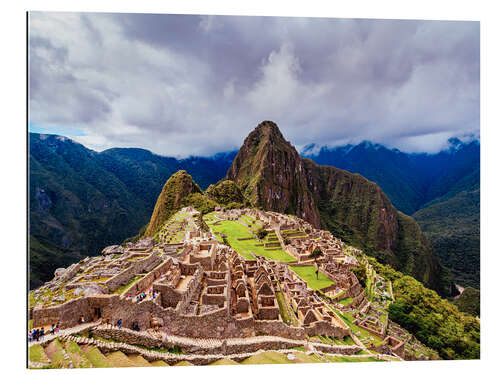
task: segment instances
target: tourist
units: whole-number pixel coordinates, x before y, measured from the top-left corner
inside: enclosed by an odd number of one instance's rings
[[[53,323],[51,326],[50,333],[53,334],[55,333],[55,326]]]
[[[28,334],[28,341],[31,342],[32,340],[32,331],[30,330]]]
[[[120,319],[122,318],[118,319],[117,324],[119,329],[121,329],[122,323],[122,319]]]
[[[42,327],[40,331],[40,339],[41,339],[43,340],[45,332],[44,331],[44,327]]]
[[[58,333],[59,333],[59,322],[57,322],[55,328],[55,332]]]

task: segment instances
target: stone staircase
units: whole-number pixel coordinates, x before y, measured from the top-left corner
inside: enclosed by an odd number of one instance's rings
[[[36,344],[43,344],[49,342],[58,337],[66,335],[72,335],[80,333],[89,330],[98,326],[102,323],[98,320],[97,322],[93,322],[81,324],[67,329],[61,330],[57,333],[51,334],[45,334],[42,339],[36,341],[32,341],[28,342],[28,347]]]

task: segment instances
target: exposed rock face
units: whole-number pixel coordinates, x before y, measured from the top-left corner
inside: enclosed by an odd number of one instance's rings
[[[312,195],[308,188],[305,170],[301,157],[290,143],[284,139],[277,125],[270,121],[264,121],[248,135],[227,174],[227,179],[232,180],[242,189],[244,195],[252,205],[267,210],[285,213],[292,213],[306,220],[316,227],[320,228],[320,217]]]
[[[111,245],[102,250],[102,255],[107,256],[105,255],[118,254],[123,254],[124,250],[122,246],[118,245]]]
[[[74,294],[77,295],[87,296],[99,294],[104,294],[106,291],[102,287],[98,285],[93,283],[88,283],[90,284],[85,284],[78,288],[74,290]]]
[[[65,273],[66,269],[64,268],[57,268],[54,272],[54,276],[57,277],[61,276]]]
[[[245,197],[253,205],[267,210],[294,214],[306,220],[316,227],[329,230],[336,236],[355,246],[360,247],[368,254],[402,271],[412,275],[434,289],[440,289],[440,266],[438,260],[415,220],[397,211],[387,197],[377,185],[361,176],[328,166],[319,166],[311,160],[301,158],[290,142],[286,141],[275,123],[266,120],[255,128],[247,137],[227,174],[226,178],[235,182],[242,190]]]
[[[147,230],[146,228],[145,237],[150,237],[154,235],[165,221],[178,209],[182,207],[182,199],[193,193],[203,193],[199,186],[195,183],[190,175],[185,170],[180,170],[170,177],[165,184],[158,198],[152,215]]]

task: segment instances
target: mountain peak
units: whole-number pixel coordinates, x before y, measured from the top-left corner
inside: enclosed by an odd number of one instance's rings
[[[250,142],[253,144],[257,144],[263,142],[282,143],[280,142],[286,143],[291,146],[291,144],[286,141],[277,124],[271,121],[262,121],[247,137],[244,143]]]
[[[278,126],[273,121],[263,121],[248,135],[234,160],[232,165],[227,174],[227,179],[235,182],[241,189],[245,198],[253,205],[277,212],[295,213],[300,217],[307,220],[316,227],[320,226],[319,213],[314,205],[312,195],[308,190],[304,166],[301,157],[291,143],[285,140]]]
[[[182,199],[192,193],[202,193],[202,191],[189,174],[184,170],[179,170],[170,177],[165,183],[156,203],[147,230],[146,228],[145,237],[153,236],[161,227],[166,220],[181,207]]]

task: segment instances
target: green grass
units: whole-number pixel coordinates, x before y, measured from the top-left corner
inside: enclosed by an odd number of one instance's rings
[[[307,283],[309,287],[315,290],[321,289],[330,286],[335,283],[320,271],[317,278],[316,274],[316,270],[315,266],[289,266],[291,270],[295,272],[299,276]]]
[[[286,354],[273,351],[269,351],[267,352],[261,353],[250,357],[241,362],[243,364],[280,364],[303,363],[318,363],[323,361],[315,355],[308,355],[304,353],[300,352],[293,353],[295,360],[289,360]]]
[[[32,308],[36,304],[36,300],[34,294],[34,292],[30,292],[29,295],[28,308]]]
[[[340,356],[324,355],[325,359],[326,358],[331,362],[385,362],[382,360],[380,360],[373,357],[367,357],[347,356]]]
[[[363,339],[373,337],[373,340],[369,339],[377,346],[383,344],[383,340],[379,337],[360,327],[352,323],[354,319],[350,313],[346,312],[342,314],[338,312],[337,313],[346,324],[350,327],[353,332],[360,332],[359,340]]]
[[[69,368],[69,361],[64,358],[62,344],[58,341],[60,340],[56,339],[50,344],[48,345],[53,345],[57,348],[55,352],[52,355],[51,361],[52,359],[51,367],[54,368]]]
[[[216,365],[235,365],[239,364],[235,361],[227,358],[223,358],[218,360],[217,360],[209,364],[209,366]]]
[[[177,363],[173,366],[194,366],[193,364],[187,361],[181,361]]]
[[[281,316],[285,324],[289,325],[291,322],[291,320],[287,309],[285,305],[284,296],[283,298],[282,292],[277,292],[276,295],[280,311]]]
[[[143,276],[141,275],[136,275],[126,284],[118,287],[118,288],[112,293],[121,295],[123,293],[134,284],[140,280]]]
[[[106,355],[106,357],[111,363],[113,367],[135,367],[137,366],[134,362],[129,359],[127,355],[120,351],[116,351]]]
[[[49,360],[45,353],[45,352],[42,346],[38,344],[36,344],[29,347],[29,360],[33,362],[48,363],[49,363]]]
[[[161,360],[158,360],[150,362],[152,366],[157,367],[165,367],[170,366],[167,363]]]
[[[97,347],[92,347],[87,351],[85,353],[86,358],[90,361],[93,366],[93,367],[100,368],[106,368],[113,367],[110,362],[100,351]]]
[[[353,298],[349,297],[345,298],[344,298],[338,301],[338,303],[342,304],[342,305],[346,306],[352,303],[353,302]]]
[[[329,308],[335,312],[339,318],[341,318],[346,324],[353,332],[360,332],[359,340],[367,338],[376,345],[379,345],[383,343],[383,340],[379,337],[354,324],[353,323],[354,319],[350,313],[346,312],[342,313],[334,308],[328,304]],[[343,340],[349,340],[353,342],[351,338],[347,339],[347,337]],[[370,339],[371,336],[374,339]],[[347,345],[352,345],[351,343]],[[337,340],[339,339],[334,339]]]
[[[257,240],[245,240],[241,241],[237,238],[245,238],[252,237],[253,233],[246,227],[242,224],[234,221],[221,221],[219,225],[213,225],[213,223],[208,224],[214,231],[224,233],[227,237],[230,246],[247,259],[254,259],[251,253],[253,252],[257,255],[266,257],[270,259],[285,262],[292,262],[297,260],[290,255],[282,250],[281,248],[273,250],[267,250],[262,246],[256,246],[262,244]],[[221,236],[217,236],[220,242],[222,240]]]
[[[65,344],[65,348],[67,353],[70,357],[75,367],[80,368],[88,368],[93,367],[91,363],[87,358],[85,354],[75,342],[70,341]]]

